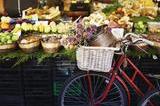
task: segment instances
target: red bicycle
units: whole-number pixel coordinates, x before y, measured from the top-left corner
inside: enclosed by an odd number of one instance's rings
[[[72,76],[64,85],[64,87],[61,93],[59,101],[60,101],[60,106],[130,106],[131,104],[131,95],[127,85],[127,83],[130,85],[139,96],[143,97],[145,93],[151,91],[155,89],[154,85],[151,82],[134,64],[129,58],[126,53],[127,50],[130,45],[134,45],[138,43],[139,42],[144,42],[151,45],[154,45],[154,43],[145,39],[142,38],[134,39],[138,37],[137,36],[131,33],[130,33],[125,36],[123,40],[121,40],[121,53],[115,53],[116,48],[102,47],[81,47],[78,50],[77,58],[78,56],[77,63],[79,68],[85,70],[97,70],[95,71],[82,71],[76,75]],[[145,91],[142,90],[136,82],[137,77],[143,81],[142,85],[145,85],[146,87]],[[113,57],[116,57],[115,61],[111,62],[114,54],[117,54]],[[102,72],[99,72],[103,70],[106,70]]]

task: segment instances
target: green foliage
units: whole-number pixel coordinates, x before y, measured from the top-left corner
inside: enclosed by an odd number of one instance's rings
[[[147,26],[147,22],[156,22],[160,21],[160,17],[150,18],[146,16],[142,16],[138,17],[132,17],[131,20],[134,24],[134,32],[137,33],[148,33]]]
[[[106,15],[107,16],[111,14],[113,12],[117,10],[117,8],[122,7],[122,5],[121,4],[116,1],[118,0],[114,0],[113,3],[113,4],[107,6],[107,7],[103,9],[103,11]]]
[[[15,64],[12,66],[15,67],[32,59],[36,59],[38,64],[39,64],[48,58],[53,58],[57,56],[61,56],[71,58],[69,59],[75,60],[75,50],[62,50],[57,53],[52,54],[44,53],[43,51],[39,51],[34,53],[27,54],[22,52],[19,50],[20,51],[15,51],[13,52],[0,54],[0,61],[2,61],[6,59],[15,59],[17,60]]]
[[[32,57],[28,55],[24,55],[24,56],[20,58],[21,57],[17,58],[17,59],[16,63],[12,66],[12,68],[17,66],[28,61],[31,57],[32,60]]]
[[[37,54],[36,58],[38,63],[39,64],[45,60],[46,59],[50,57],[52,57],[53,54],[49,54],[45,53],[42,51],[38,53]]]
[[[120,2],[117,0],[111,0],[111,4],[114,4]]]
[[[38,64],[39,64],[49,58],[54,58],[58,56],[61,57],[68,57],[70,59],[75,61],[76,57],[76,55],[75,50],[65,50],[63,49],[57,53],[51,54],[44,53],[43,51],[39,51],[34,53],[27,54],[20,51],[21,50],[17,51],[8,53],[0,54],[0,61],[2,61],[6,59],[15,59],[17,60],[13,66],[11,67],[15,67],[28,61],[34,59],[36,59]],[[134,57],[140,56],[142,57],[147,56],[151,56],[158,53],[156,49],[155,48],[151,48],[147,50],[148,54],[147,54],[143,52],[138,52],[134,50],[129,50],[127,54]]]
[[[77,50],[62,50],[61,52],[56,55],[60,56],[64,57],[64,56],[68,57],[73,60],[77,59],[76,58],[76,54],[75,51]]]
[[[140,21],[144,21],[142,22],[146,23],[150,21],[153,21],[153,19],[151,19],[145,16],[142,16],[138,17],[133,17],[131,18],[132,22],[137,23]]]
[[[158,17],[152,18],[152,19],[146,16],[142,16],[138,17],[133,17],[131,18],[132,22],[136,23],[140,21],[143,21],[145,23],[152,21],[158,22],[159,20],[160,22],[160,17],[156,16]]]

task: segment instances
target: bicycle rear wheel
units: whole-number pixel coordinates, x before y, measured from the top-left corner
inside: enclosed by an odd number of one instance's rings
[[[158,90],[154,90],[144,96],[144,98],[139,102],[138,106],[160,106],[160,91]]]
[[[123,88],[118,81],[114,81],[114,82],[109,93],[107,97],[104,101],[97,105],[94,104],[94,103],[97,99],[99,97],[102,95],[105,89],[109,82],[109,78],[103,74],[97,73],[90,73],[89,75],[85,73],[81,73],[77,75],[76,75],[71,78],[65,83],[64,88],[61,93],[59,101],[60,101],[60,106],[127,106],[127,98],[126,93]],[[91,80],[91,85],[92,87],[90,91],[87,79],[88,75]],[[90,94],[91,92],[92,94]],[[90,96],[92,95],[92,97]]]

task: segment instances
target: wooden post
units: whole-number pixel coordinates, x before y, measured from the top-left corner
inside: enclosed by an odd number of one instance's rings
[[[4,14],[5,11],[4,6],[4,1],[2,0],[0,0],[0,14]]]

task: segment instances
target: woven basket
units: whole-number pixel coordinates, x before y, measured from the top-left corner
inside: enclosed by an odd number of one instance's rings
[[[0,45],[0,53],[4,53],[9,52],[16,49],[17,48],[17,44],[15,43],[10,44]]]
[[[23,43],[18,43],[19,47],[21,48],[23,52],[27,53],[31,53],[37,51],[38,50],[40,45],[40,41],[36,41],[31,43],[25,43],[27,44]]]
[[[78,64],[79,69],[88,71],[90,70],[94,71],[109,72],[111,68],[113,56],[114,56],[114,51],[118,49],[114,48],[106,47],[83,47],[85,46],[78,48],[76,54],[77,62],[77,66]]]
[[[58,52],[59,49],[61,45],[60,46],[60,42],[54,43],[48,43],[41,41],[41,42],[44,52],[49,53],[54,53]]]

